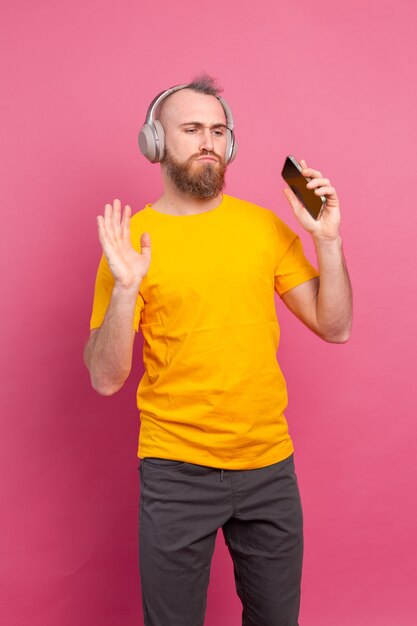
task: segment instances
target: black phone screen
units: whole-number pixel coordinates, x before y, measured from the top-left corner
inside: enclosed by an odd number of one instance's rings
[[[288,156],[284,164],[282,171],[282,176],[299,200],[314,219],[318,219],[321,210],[326,201],[325,197],[317,195],[314,190],[306,187],[307,183],[311,179],[302,175],[300,171],[301,167],[297,162],[294,157]]]

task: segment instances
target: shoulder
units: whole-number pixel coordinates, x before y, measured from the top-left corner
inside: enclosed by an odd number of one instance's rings
[[[268,224],[272,228],[282,235],[288,236],[295,235],[289,227],[275,212],[268,208],[259,205],[253,202],[235,197],[234,196],[224,195],[224,197],[230,205],[232,207],[239,212],[240,216],[246,215]]]
[[[143,208],[132,214],[131,219],[131,224],[135,223],[140,222],[145,219],[147,214],[147,210],[146,210],[149,206],[149,204],[146,204]]]
[[[226,201],[228,205],[237,209],[242,212],[246,212],[254,214],[258,216],[266,217],[269,212],[273,213],[268,209],[250,201],[235,197],[230,195],[224,194],[223,197],[225,203]]]
[[[149,222],[149,211],[147,210],[148,204],[147,205],[132,215],[130,221],[130,228],[132,233],[135,233],[144,228],[146,228],[146,226]]]

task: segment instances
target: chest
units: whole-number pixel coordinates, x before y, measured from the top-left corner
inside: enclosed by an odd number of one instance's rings
[[[152,258],[150,268],[141,285],[141,293],[145,303],[144,321],[150,323],[168,314],[175,317],[200,308],[232,311],[237,315],[255,306],[261,300],[267,298],[273,301],[274,287],[274,273],[276,254],[275,243],[271,232],[263,225],[253,228],[246,224],[237,223],[233,229],[224,229],[215,225],[205,226],[198,230],[178,226],[169,231],[162,229],[150,229],[152,248]]]

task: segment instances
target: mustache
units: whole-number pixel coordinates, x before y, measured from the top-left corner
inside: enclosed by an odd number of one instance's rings
[[[196,160],[203,157],[210,157],[215,158],[218,162],[222,163],[223,161],[222,157],[216,153],[212,152],[204,151],[204,152],[193,155],[189,160],[190,164],[193,160]]]

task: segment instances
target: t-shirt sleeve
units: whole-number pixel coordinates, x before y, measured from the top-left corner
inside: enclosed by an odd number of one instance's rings
[[[101,326],[104,320],[111,298],[114,283],[114,279],[104,254],[103,254],[100,261],[96,277],[92,313],[90,321],[90,330]],[[141,313],[144,306],[144,300],[139,292],[136,303],[133,324],[134,330],[138,331]]]
[[[283,222],[274,213],[274,220],[275,230],[277,237],[277,258],[275,270],[275,289],[280,296],[284,293],[308,280],[319,276],[319,273],[313,265],[309,262],[305,256],[300,238]]]

